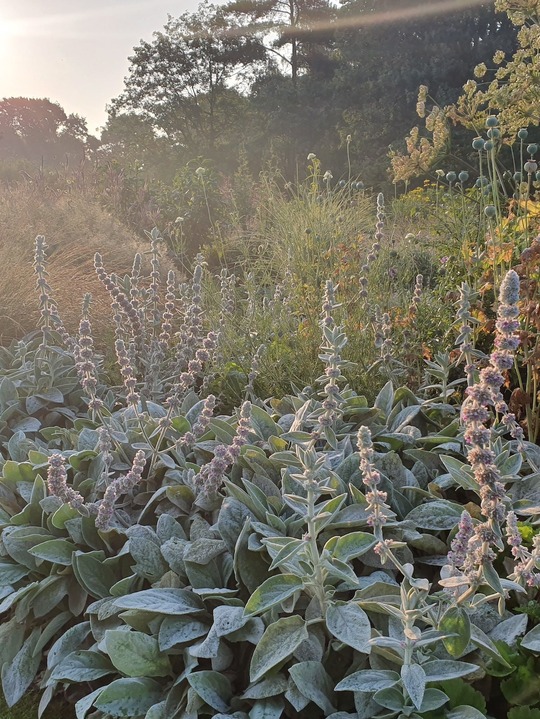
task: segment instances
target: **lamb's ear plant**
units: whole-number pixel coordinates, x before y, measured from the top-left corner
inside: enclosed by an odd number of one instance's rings
[[[318,316],[320,375],[308,386],[266,400],[258,396],[251,353],[238,391],[249,396],[230,412],[204,381],[207,370],[213,375],[233,306],[223,307],[213,328],[203,308],[204,265],[198,256],[192,282],[180,290],[169,274],[163,306],[158,295],[157,233],[153,234],[151,282],[145,281],[137,259],[131,276],[119,280],[96,263],[112,296],[117,317],[115,347],[122,385],[108,386],[94,348],[89,317],[84,317],[73,346],[59,350],[60,333],[50,330],[45,351],[42,332],[1,352],[0,431],[4,454],[0,480],[0,656],[2,688],[11,706],[37,681],[42,689],[41,714],[56,693],[76,698],[75,717],[168,719],[288,717],[470,719],[526,701],[536,703],[535,693],[519,694],[519,678],[532,675],[540,649],[537,629],[524,611],[535,594],[540,569],[537,484],[540,456],[507,405],[503,383],[517,349],[519,278],[510,272],[502,282],[495,349],[487,358],[465,346],[456,361],[441,351],[425,367],[435,381],[415,391],[389,380],[373,389],[374,403],[356,392],[347,375],[355,370],[346,331],[348,312],[332,280],[325,284],[322,313]],[[484,704],[478,692],[487,676],[500,677],[502,697]],[[462,357],[479,364],[458,377]],[[260,366],[267,360],[270,347],[259,353]],[[159,382],[149,381],[149,367],[159,374]],[[459,394],[466,384],[467,397],[460,407]],[[247,296],[256,312],[256,290]],[[175,308],[181,322],[175,338]]]

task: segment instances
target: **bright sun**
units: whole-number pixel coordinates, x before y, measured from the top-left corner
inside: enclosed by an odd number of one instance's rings
[[[4,43],[11,38],[17,35],[18,31],[20,31],[20,27],[21,23],[14,19],[7,18],[0,14],[0,43]]]
[[[4,17],[0,16],[0,43],[2,43],[10,37],[12,28],[12,22],[5,19]]]

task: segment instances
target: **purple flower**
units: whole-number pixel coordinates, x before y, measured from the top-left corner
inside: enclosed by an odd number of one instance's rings
[[[47,483],[49,491],[52,495],[58,497],[63,503],[68,504],[75,509],[80,509],[84,504],[84,497],[67,484],[67,473],[65,465],[65,460],[62,455],[58,453],[53,453],[48,460],[48,472]]]

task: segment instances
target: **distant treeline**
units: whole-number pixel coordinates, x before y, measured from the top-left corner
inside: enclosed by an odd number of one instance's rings
[[[10,98],[0,101],[0,160],[57,166],[66,162],[73,164],[84,157],[102,158],[140,171],[153,180],[171,181],[180,166],[203,157],[217,172],[231,175],[242,162],[254,173],[270,162],[291,180],[309,153],[314,151],[335,178],[359,177],[369,186],[386,180],[389,148],[401,149],[404,137],[416,120],[415,109],[418,86],[424,84],[439,104],[454,103],[475,66],[483,62],[490,68],[496,49],[511,55],[516,47],[516,31],[504,13],[496,13],[493,1],[449,11],[442,0],[351,0],[337,7],[324,0],[238,0],[219,7],[204,3],[194,12],[171,18],[165,27],[134,49],[123,93],[111,102],[107,121],[99,140],[89,135],[85,120],[77,115],[67,115],[57,103],[42,99]]]

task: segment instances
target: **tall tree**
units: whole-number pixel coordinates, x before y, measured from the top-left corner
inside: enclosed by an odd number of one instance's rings
[[[323,48],[330,42],[332,35],[332,20],[335,15],[335,10],[327,0],[233,0],[224,6],[224,11],[241,20],[245,33],[258,37],[265,45],[267,52],[276,59],[278,66],[289,68],[293,85],[296,89],[299,74],[304,70],[311,71],[324,53]]]
[[[415,112],[418,86],[427,85],[431,94],[441,105],[455,102],[475,66],[482,62],[491,63],[496,49],[511,50],[515,43],[515,32],[505,15],[496,13],[493,2],[446,12],[443,0],[351,0],[345,4],[340,12],[340,24],[345,28],[336,35],[337,49],[342,62],[335,81],[336,102],[343,110],[342,136],[353,135],[352,154],[361,159],[357,164],[357,171],[370,181],[380,178],[388,164],[386,156],[390,145],[400,145],[404,136],[403,127],[409,128],[418,121]]]
[[[177,19],[170,17],[162,32],[155,33],[152,42],[143,41],[134,51],[124,91],[112,104],[112,112],[132,111],[138,113],[149,122],[157,133],[165,134],[171,143],[185,149],[188,157],[202,152],[214,156],[233,140],[235,131],[238,132],[245,115],[245,104],[241,91],[247,88],[247,74],[258,64],[264,62],[264,50],[257,39],[236,34],[235,29],[220,8],[205,3],[200,5],[196,13],[185,13]]]
[[[88,150],[94,148],[97,141],[89,135],[86,120],[75,114],[68,115],[59,104],[46,99],[12,97],[0,100],[0,159],[23,159],[36,163],[42,162],[53,163],[63,162],[67,156],[77,159],[82,159]]]

